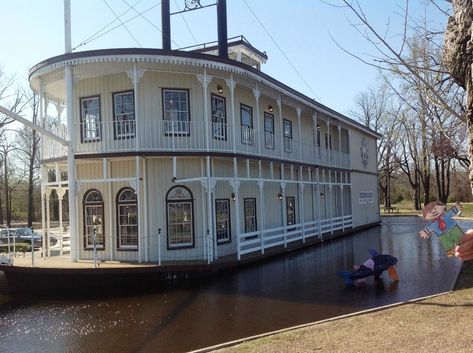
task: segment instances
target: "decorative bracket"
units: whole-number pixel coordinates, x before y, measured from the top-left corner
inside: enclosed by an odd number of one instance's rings
[[[303,193],[304,188],[305,184],[301,183],[298,184],[300,193]]]
[[[284,191],[286,187],[286,182],[280,182],[280,187],[282,191]]]
[[[264,181],[262,180],[258,180],[257,184],[260,191],[262,191],[264,187]]]
[[[63,198],[66,192],[66,188],[64,188],[60,187],[56,189],[56,192],[58,196],[58,198],[60,201],[64,199]]]
[[[236,86],[236,82],[233,78],[232,76],[230,79],[226,78],[225,80],[226,84],[231,91],[233,91],[234,90]]]
[[[298,118],[299,121],[301,116],[302,110],[302,109],[299,105],[296,109],[297,114]]]
[[[241,182],[242,181],[238,180],[234,179],[236,180],[231,180],[229,181],[230,185],[235,193],[238,191],[240,186]]]
[[[256,100],[258,101],[261,94],[261,92],[258,88],[258,87],[252,89]]]
[[[145,71],[144,69],[137,69],[136,72],[136,77],[135,74],[135,70],[128,70],[126,71],[128,76],[132,81],[134,84],[138,84],[140,80],[143,76]]]
[[[207,88],[211,81],[213,77],[209,75],[205,74],[196,74],[198,80],[201,84],[203,88]]]
[[[137,180],[135,179],[130,179],[128,183],[129,185],[135,192],[136,194],[137,186]]]

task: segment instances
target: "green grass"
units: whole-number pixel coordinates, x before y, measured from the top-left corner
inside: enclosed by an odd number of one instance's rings
[[[397,211],[386,213],[384,210],[384,205],[381,204],[380,207],[381,215],[422,215],[422,211],[416,211],[413,207],[412,203],[400,203],[391,205],[396,208]],[[462,214],[458,217],[469,218],[473,218],[473,203],[462,203],[463,207]],[[447,205],[448,208],[454,204],[449,202]]]

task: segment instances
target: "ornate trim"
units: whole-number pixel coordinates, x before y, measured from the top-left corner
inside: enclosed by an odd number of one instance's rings
[[[237,83],[236,82],[233,78],[228,79],[227,77],[225,80],[225,81],[228,88],[232,91],[235,89]]]
[[[236,180],[230,180],[229,183],[232,188],[234,192],[237,192],[239,189],[241,182],[242,181],[238,180],[234,179]]]
[[[127,70],[126,72],[128,76],[132,81],[134,84],[138,84],[140,80],[143,76],[145,72],[145,70],[143,69],[137,69],[136,72],[136,77],[135,74],[135,70]]]
[[[254,95],[257,101],[258,99],[259,101],[260,94],[261,96],[261,92],[257,87],[252,89]]]
[[[205,74],[196,74],[196,76],[198,80],[201,84],[203,88],[207,88],[211,81],[213,77],[209,75]]]
[[[137,188],[137,183],[136,179],[133,179],[128,181],[128,185],[136,192]]]

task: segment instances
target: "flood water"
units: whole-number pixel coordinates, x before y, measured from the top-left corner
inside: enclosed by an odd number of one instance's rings
[[[60,300],[56,299],[12,298],[5,295],[4,279],[0,276],[0,352],[16,353],[45,352],[92,352],[135,353],[160,352],[184,352],[235,339],[393,303],[451,290],[461,265],[460,261],[445,255],[436,237],[423,241],[415,235],[424,225],[419,217],[383,218],[382,225],[356,234],[249,267],[204,283],[133,296]],[[369,247],[397,257],[400,282],[392,283],[385,272],[381,280],[376,282],[370,277],[364,287],[347,288],[340,277],[336,276],[337,271],[348,270],[367,259]],[[464,230],[472,227],[473,223],[459,222]]]

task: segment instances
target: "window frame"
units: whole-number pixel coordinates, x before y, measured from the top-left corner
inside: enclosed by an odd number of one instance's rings
[[[269,112],[264,112],[264,132],[265,148],[267,149],[274,150],[275,148],[275,131],[274,118],[274,114],[268,113]],[[268,130],[266,124],[267,119],[272,121],[272,131]],[[268,144],[267,138],[268,138],[270,137],[272,145]],[[271,135],[267,135],[268,132]]]
[[[219,245],[224,244],[231,243],[231,220],[230,199],[220,198],[222,199],[215,199],[215,224],[217,244]],[[226,221],[227,221],[228,226],[226,230],[227,230],[227,237],[223,239],[219,239],[218,236],[218,229],[217,204],[219,202],[226,202],[228,206],[227,209],[228,212],[227,215],[228,216]]]
[[[292,121],[288,119],[283,119],[283,127],[284,147],[284,152],[288,153],[292,153],[293,151],[292,141],[293,137],[293,132]],[[286,126],[290,126],[290,134],[286,134]]]
[[[211,115],[212,131],[212,135],[215,140],[223,141],[227,141],[227,121],[226,102],[226,98],[223,96],[218,95],[213,93],[211,93]],[[214,123],[219,123],[214,120],[217,119],[222,119],[220,118],[215,116],[214,113],[214,98],[219,99],[223,101],[223,115],[224,113],[223,122],[221,122],[222,125],[223,123],[223,136],[216,135],[214,125]]]
[[[138,202],[136,192],[132,188],[128,187],[122,187],[117,193],[115,202],[116,204],[116,215],[117,237],[117,250],[124,251],[137,251],[138,249],[139,226],[138,209]],[[120,206],[135,206],[136,210],[136,245],[121,245],[121,229],[122,225],[120,222]],[[132,191],[135,195],[135,202],[127,201],[120,201],[120,196],[126,191]],[[124,226],[130,227],[130,225],[128,224]]]
[[[257,213],[257,209],[256,198],[245,198],[243,199],[244,217],[245,229],[245,233],[249,233],[248,230],[247,217],[248,219],[246,204],[247,201],[253,201],[254,203],[254,219],[255,229],[250,232],[257,232],[258,230]],[[252,237],[253,236],[248,236],[247,239]]]
[[[167,246],[167,250],[177,250],[184,249],[195,248],[195,228],[194,205],[194,200],[193,195],[190,189],[182,185],[178,185],[171,187],[168,191],[166,195],[166,226],[167,234],[166,238]],[[181,245],[177,244],[177,245],[170,243],[170,239],[169,204],[176,204],[178,203],[185,203],[191,205],[191,211],[190,213],[192,218],[191,221],[191,238],[192,238],[190,243],[185,243]],[[186,190],[190,195],[190,199],[183,199],[169,200],[169,196],[172,191],[177,188],[182,188]]]
[[[103,240],[101,245],[97,244],[96,249],[98,251],[104,251],[106,243],[105,230],[105,212],[103,196],[99,190],[95,189],[88,189],[84,194],[82,202],[83,210],[83,250],[93,250],[93,238],[91,244],[88,243],[89,234],[87,232],[88,228],[94,225],[88,225],[87,220],[87,214],[86,210],[89,206],[90,208],[100,206],[102,210],[102,222],[100,225],[102,229],[102,236]],[[87,198],[92,192],[96,192],[100,195],[101,201],[93,202],[86,202]]]
[[[182,88],[164,88],[163,86],[161,95],[162,105],[162,119],[164,123],[164,136],[190,136],[191,129],[190,128],[191,117],[190,102],[190,89]],[[171,122],[175,120],[169,120],[165,119],[165,93],[169,91],[180,92],[185,92],[187,99],[187,121],[184,122],[187,124],[187,129],[175,131],[168,131],[166,122]],[[180,123],[178,120],[176,122]]]
[[[120,91],[112,93],[112,105],[113,115],[112,120],[113,126],[114,140],[121,140],[128,139],[136,137],[136,115],[135,98],[135,94],[133,89],[130,90]],[[116,96],[124,95],[127,94],[132,94],[133,113],[132,114],[134,119],[130,120],[121,120],[120,122],[126,121],[129,122],[134,122],[131,124],[133,133],[118,134],[118,124],[119,120],[117,120],[117,115],[115,102]],[[132,115],[129,113],[120,113],[121,116],[128,115]],[[126,124],[125,127],[130,128]]]
[[[91,96],[79,97],[80,121],[80,131],[81,143],[87,143],[102,142],[102,120],[101,103],[101,99],[100,95],[93,95]],[[95,131],[97,135],[96,137],[87,137],[88,128],[86,129],[88,122],[83,115],[84,111],[83,102],[88,100],[92,100],[97,98],[98,102],[98,119],[94,121],[95,126]]]
[[[241,140],[241,144],[248,145],[253,145],[254,143],[254,137],[252,134],[254,127],[253,108],[250,106],[240,103],[240,118]],[[250,116],[250,125],[243,124],[243,118],[242,111],[245,109],[249,110]],[[245,138],[245,129],[242,128],[245,127],[251,132],[247,141]]]

